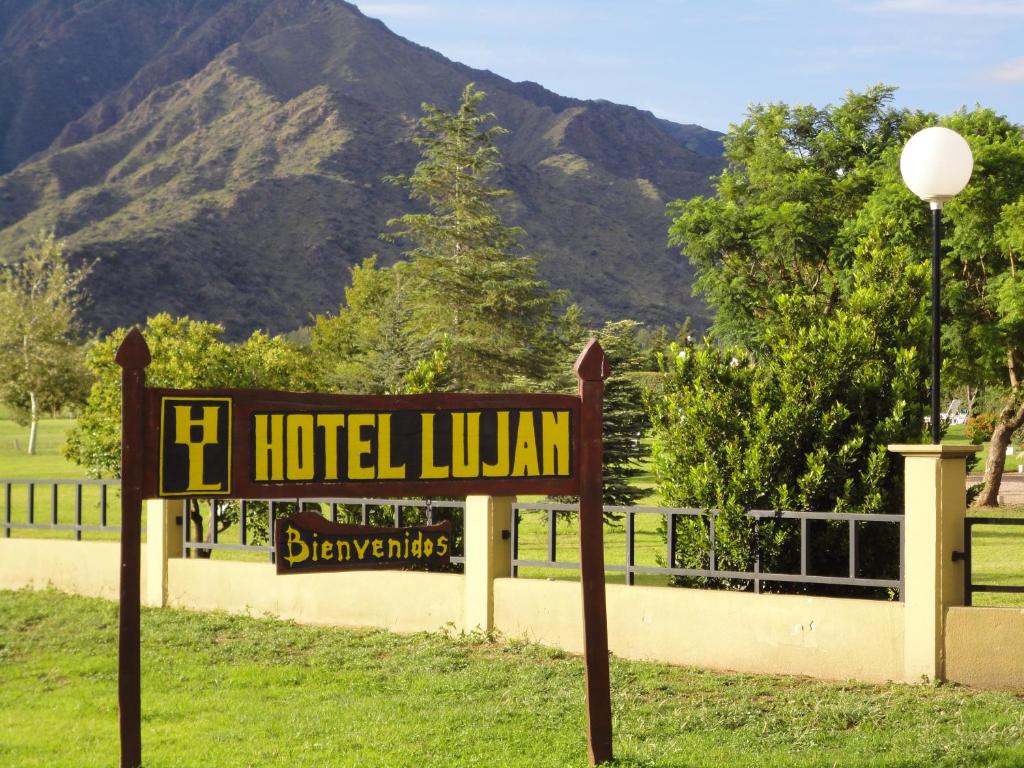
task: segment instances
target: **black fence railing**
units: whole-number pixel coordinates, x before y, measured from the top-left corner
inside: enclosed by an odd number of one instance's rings
[[[433,524],[444,519],[452,519],[455,533],[451,562],[458,565],[465,562],[461,532],[465,501],[446,500],[335,497],[331,498],[308,498],[270,501],[252,500],[216,500],[200,504],[190,498],[185,500],[186,517],[189,524],[183,526],[183,550],[185,557],[204,556],[219,550],[263,552],[270,562],[275,562],[275,550],[272,539],[275,520],[301,511],[314,511],[335,522],[399,527],[415,524]]]
[[[621,546],[621,562],[608,562],[606,571],[623,574],[626,585],[636,584],[638,575],[663,577],[663,583],[702,579],[761,591],[766,583],[885,589],[903,596],[904,562],[904,528],[902,515],[807,512],[751,511],[755,546],[749,569],[722,567],[716,524],[718,512],[684,508],[606,506],[604,512],[621,518],[623,528],[606,529],[606,553]],[[464,501],[444,500],[339,497],[267,501],[251,500],[197,502],[186,498],[182,542],[185,557],[206,557],[217,551],[252,551],[273,562],[275,554],[271,534],[276,518],[311,509],[336,522],[399,526],[452,520],[455,533],[452,563],[463,564]],[[4,537],[20,529],[82,538],[85,532],[119,533],[119,480],[52,480],[0,479],[0,500]],[[511,536],[513,577],[525,568],[578,569],[578,562],[559,556],[559,531],[578,524],[578,507],[569,503],[515,503]],[[880,524],[895,528],[897,537],[884,570],[893,572],[883,578],[865,573],[861,545],[866,527]],[[782,570],[761,558],[760,532],[777,525],[791,525],[799,543],[789,559],[792,568]],[[846,529],[844,573],[821,573],[815,568],[822,530],[835,548],[838,528]],[[703,526],[702,567],[688,567],[682,561],[678,536],[682,521]],[[967,599],[977,591],[1024,592],[1024,587],[997,587],[971,583],[970,534],[973,524],[1024,524],[1024,520],[970,518],[966,521]],[[661,517],[656,526],[638,524],[642,517]],[[524,514],[540,518],[540,524],[522,525]],[[646,538],[644,556],[638,551],[637,532]],[[652,545],[661,549],[652,563]],[[837,559],[833,551],[830,561],[834,567]],[[579,544],[572,536],[573,551]]]
[[[2,509],[2,530],[5,538],[10,538],[15,530],[65,533],[81,541],[85,532],[116,534],[120,533],[120,525],[111,521],[111,515],[120,523],[119,495],[120,481],[109,479],[0,479],[0,505]]]
[[[974,527],[979,525],[986,526],[1017,527],[1024,526],[1024,519],[1018,518],[986,517],[967,517],[964,522],[964,552],[954,552],[954,560],[963,559],[964,566],[965,605],[969,606],[973,605],[973,595],[978,592],[997,593],[1024,594],[1024,584],[1013,585],[975,584],[973,569],[974,564],[972,550]]]
[[[900,514],[868,514],[825,512],[768,511],[756,510],[748,512],[753,524],[754,551],[750,569],[721,568],[716,531],[718,512],[689,508],[678,508],[605,506],[604,512],[624,518],[624,564],[606,563],[606,571],[624,573],[626,585],[634,585],[638,574],[750,583],[754,592],[761,592],[765,583],[786,583],[894,590],[902,600],[904,572],[904,517]],[[515,522],[512,532],[512,563],[513,577],[522,568],[578,569],[578,562],[557,559],[557,525],[578,515],[578,506],[571,504],[541,503],[518,503],[514,505]],[[894,577],[872,577],[863,575],[862,551],[863,527],[878,524],[896,527],[898,540],[891,548],[898,564]],[[799,555],[793,557],[795,569],[785,572],[768,569],[762,561],[760,534],[766,525],[793,525],[799,538]],[[809,526],[829,527],[829,537],[834,549],[837,526],[846,529],[846,573],[815,573],[811,565],[813,540]],[[640,563],[637,556],[637,517],[651,515],[663,518],[664,546],[660,564]],[[698,568],[680,566],[678,535],[678,522],[685,518],[704,526],[704,554],[708,567]],[[523,539],[520,527],[521,515],[525,512],[541,513],[546,519],[545,544],[546,558],[524,558],[519,555]]]

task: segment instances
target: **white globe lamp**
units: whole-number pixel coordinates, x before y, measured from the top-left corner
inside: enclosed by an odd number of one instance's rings
[[[973,168],[973,156],[967,141],[956,132],[944,127],[937,126],[924,129],[913,135],[905,145],[900,158],[900,168],[905,184],[916,195],[931,205],[933,238],[932,265],[931,417],[930,422],[932,443],[938,445],[941,441],[940,406],[940,380],[941,354],[940,345],[941,315],[940,311],[941,211],[943,204],[961,192],[970,179]]]
[[[937,126],[924,129],[913,135],[904,147],[900,161],[900,168],[905,183],[909,189],[922,199],[930,203],[932,208],[941,208],[943,203],[955,197],[968,184],[973,168],[973,156],[967,141],[959,134],[948,128]]]

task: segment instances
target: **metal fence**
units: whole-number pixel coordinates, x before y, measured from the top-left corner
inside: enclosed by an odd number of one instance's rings
[[[746,514],[752,518],[754,547],[750,570],[720,568],[716,526],[720,512],[686,508],[605,506],[605,513],[620,516],[625,520],[624,564],[606,564],[606,571],[625,573],[625,584],[634,585],[638,574],[751,583],[754,592],[761,592],[765,583],[787,583],[895,590],[902,600],[904,572],[904,517],[900,514],[862,514],[829,512],[751,511]],[[515,523],[512,530],[513,576],[523,567],[577,569],[579,562],[559,560],[557,556],[557,528],[560,518],[579,513],[577,505],[548,503],[519,503],[514,506]],[[882,524],[898,528],[898,566],[897,575],[891,578],[865,577],[862,572],[861,542],[864,538],[861,528],[870,524]],[[834,536],[836,525],[846,527],[846,572],[842,575],[813,573],[810,566],[812,538],[809,526],[816,522],[830,526]],[[793,523],[798,530],[799,553],[794,572],[767,571],[762,562],[761,532],[766,524],[777,524],[785,521]],[[661,566],[637,563],[636,539],[637,517],[643,515],[662,516],[665,543]],[[708,568],[683,567],[679,563],[678,540],[678,521],[683,519],[698,521],[706,530],[705,551]],[[546,514],[546,557],[542,559],[525,559],[520,557],[520,515],[528,510]]]
[[[1011,526],[1024,526],[1024,519],[1014,518],[984,517],[971,517],[964,520],[964,552],[953,552],[953,560],[964,560],[965,605],[969,606],[973,605],[973,594],[977,592],[1008,593],[1020,594],[1024,592],[1024,585],[1003,585],[979,584],[974,582],[972,551],[972,540],[973,528],[978,525]]]
[[[902,514],[751,511],[754,547],[749,569],[722,568],[716,523],[720,513],[688,508],[606,506],[603,511],[622,520],[623,538],[621,563],[608,562],[606,571],[623,574],[626,585],[636,584],[638,575],[664,577],[665,583],[688,579],[703,579],[762,591],[765,584],[795,584],[892,590],[903,596],[904,523]],[[302,509],[315,511],[336,522],[400,526],[452,519],[455,536],[452,563],[465,564],[462,538],[465,501],[338,497],[268,501],[254,500],[218,500],[202,503],[186,498],[182,540],[184,557],[207,557],[217,551],[253,552],[273,562],[275,555],[271,534],[275,520]],[[79,541],[85,532],[120,533],[120,525],[109,522],[112,510],[119,517],[118,480],[1,480],[4,537],[10,537],[15,529],[72,532]],[[512,577],[524,568],[579,569],[578,561],[559,558],[558,531],[578,523],[578,507],[570,503],[515,503],[511,531]],[[862,552],[863,528],[878,524],[895,527],[898,542],[891,548],[896,572],[886,578],[864,574]],[[793,551],[791,570],[776,569],[762,559],[761,534],[767,526],[792,525],[799,543],[799,552]],[[819,573],[813,566],[813,554],[820,545],[815,539],[814,525],[827,527],[834,547],[837,527],[846,528],[844,573]],[[704,526],[703,567],[686,567],[680,560],[678,531],[682,520]],[[659,531],[664,540],[657,563],[643,562],[637,551],[638,519],[642,516],[661,517]],[[976,523],[1020,524],[1024,521],[982,518],[966,520],[968,605],[972,591],[1024,592],[1024,587],[995,587],[970,583],[970,527]],[[522,515],[534,513],[543,518],[542,531],[533,529],[524,534]],[[542,557],[521,557],[524,541],[529,548],[542,551]]]
[[[183,551],[186,558],[194,554],[203,556],[218,550],[246,551],[263,553],[271,562],[275,562],[275,550],[272,540],[275,520],[300,511],[314,511],[335,522],[401,526],[415,523],[432,524],[443,519],[452,519],[456,533],[451,563],[465,564],[461,532],[466,501],[444,500],[366,498],[334,497],[268,501],[254,500],[212,500],[205,511],[191,499],[184,500],[190,525],[183,525]],[[203,530],[210,532],[201,540],[197,540],[197,515]],[[233,527],[232,541],[224,541],[223,534]]]
[[[82,540],[84,532],[120,533],[120,525],[109,522],[111,510],[120,519],[119,506],[113,496],[119,493],[120,481],[107,479],[88,479],[74,480],[0,479],[0,495],[2,499],[3,517],[2,526],[5,538],[10,538],[13,530],[73,532],[75,540]]]

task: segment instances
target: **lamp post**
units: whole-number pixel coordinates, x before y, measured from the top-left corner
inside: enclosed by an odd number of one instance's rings
[[[969,181],[973,168],[973,156],[965,139],[956,132],[944,127],[930,127],[920,131],[909,139],[901,154],[900,167],[905,184],[920,198],[931,204],[933,233],[931,303],[932,309],[931,376],[931,435],[933,444],[939,444],[941,436],[940,413],[940,375],[941,361],[940,338],[941,325],[940,306],[940,252],[942,232],[941,215],[943,204],[959,193]]]

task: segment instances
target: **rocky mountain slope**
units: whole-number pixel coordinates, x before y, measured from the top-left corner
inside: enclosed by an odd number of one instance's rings
[[[709,191],[709,177],[722,168],[716,133],[694,126],[679,126],[630,107],[564,98],[532,83],[512,83],[490,72],[473,70],[398,36],[348,3],[331,0],[5,0],[0,12],[0,260],[15,256],[33,233],[53,227],[77,259],[97,261],[88,287],[94,299],[88,320],[102,328],[133,322],[160,310],[224,322],[234,336],[259,326],[278,332],[305,324],[311,314],[338,308],[350,265],[375,252],[387,262],[400,256],[400,250],[377,239],[387,219],[411,209],[402,192],[382,182],[382,176],[410,172],[418,156],[411,139],[422,101],[451,108],[470,80],[489,94],[485,105],[510,132],[502,142],[508,218],[528,231],[527,249],[542,256],[541,273],[556,286],[569,288],[594,321],[630,317],[657,324],[706,319],[706,309],[690,295],[691,272],[679,255],[665,248],[665,202]]]

